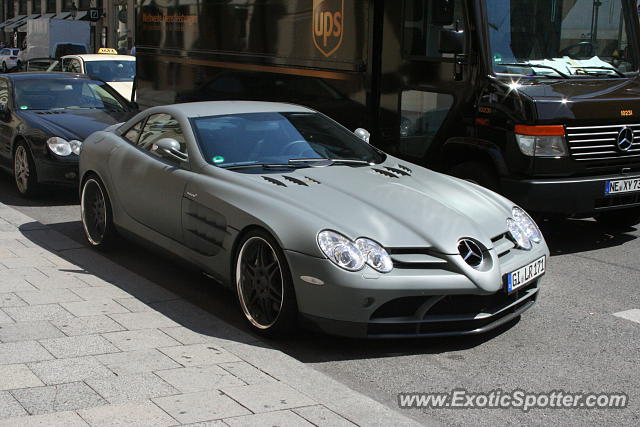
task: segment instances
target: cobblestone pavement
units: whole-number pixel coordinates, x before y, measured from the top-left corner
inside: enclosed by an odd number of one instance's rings
[[[129,271],[9,207],[0,203],[0,425],[35,426],[180,425],[198,423],[214,426],[285,426],[412,425],[417,423],[303,364],[145,279]]]

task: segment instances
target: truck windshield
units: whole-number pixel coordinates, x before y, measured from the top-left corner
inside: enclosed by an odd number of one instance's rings
[[[606,77],[624,77],[637,71],[635,40],[631,35],[628,23],[630,19],[638,19],[625,0],[493,0],[487,3],[488,30],[494,73],[502,74],[567,78],[583,76]]]

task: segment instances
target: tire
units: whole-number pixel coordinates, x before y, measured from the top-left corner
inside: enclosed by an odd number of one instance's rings
[[[29,148],[26,142],[21,141],[16,144],[13,157],[13,175],[17,190],[22,196],[30,198],[35,196],[39,193],[40,187],[37,180],[37,172],[35,164]]]
[[[627,208],[629,209],[624,209],[601,213],[595,219],[602,225],[610,227],[625,228],[632,227],[640,223],[640,208]]]
[[[86,239],[90,246],[100,250],[106,250],[113,246],[114,241],[116,237],[116,231],[113,222],[113,216],[111,203],[107,192],[103,184],[96,175],[91,175],[83,182],[81,194],[81,219]]]
[[[483,162],[467,161],[453,166],[450,172],[453,176],[457,177],[476,184],[480,185],[493,191],[499,191],[499,185],[498,178],[493,168]]]
[[[244,235],[238,246],[234,264],[234,275],[237,295],[241,309],[251,329],[261,335],[276,337],[287,335],[293,332],[297,327],[297,317],[298,311],[295,293],[287,261],[282,250],[273,237],[261,230],[254,230]]]
[[[8,71],[8,69],[5,61],[3,61],[2,66],[2,73],[7,73]]]

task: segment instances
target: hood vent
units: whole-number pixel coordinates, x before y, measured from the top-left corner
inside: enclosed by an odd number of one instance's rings
[[[66,114],[66,112],[62,111],[39,111],[35,113],[41,115],[53,115]]]
[[[382,169],[372,168],[372,172],[373,171],[381,175],[392,178],[399,178],[399,176],[387,170]]]
[[[309,186],[305,182],[297,178],[292,177],[283,175],[284,180],[288,181],[295,184],[302,186]]]
[[[411,175],[412,174],[412,170],[409,168],[403,165],[398,164],[398,168],[404,171],[409,175]]]
[[[319,184],[321,184],[321,182],[313,178],[307,176],[303,177],[308,181],[312,183]]]
[[[276,179],[266,176],[262,176],[263,179],[268,182],[278,186],[287,187],[287,185],[280,181]]]
[[[390,167],[385,167],[385,169],[398,175],[405,176],[410,176],[411,174],[403,169]]]

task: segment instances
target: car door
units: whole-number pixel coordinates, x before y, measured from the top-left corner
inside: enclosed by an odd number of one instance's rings
[[[186,153],[187,149],[182,126],[175,118],[168,114],[151,114],[144,124],[138,123],[123,135],[128,144],[123,144],[110,156],[109,167],[119,203],[130,217],[140,224],[178,242],[183,242],[181,212],[181,204],[186,185],[192,174],[188,162],[181,162],[167,159],[158,152],[155,143],[162,138],[173,138],[181,144],[181,151]]]
[[[5,78],[0,77],[0,103],[3,107],[4,112],[0,116],[0,153],[2,164],[5,166],[10,166],[12,154],[11,151],[11,144],[12,140],[15,135],[11,113],[11,93],[9,81]]]

